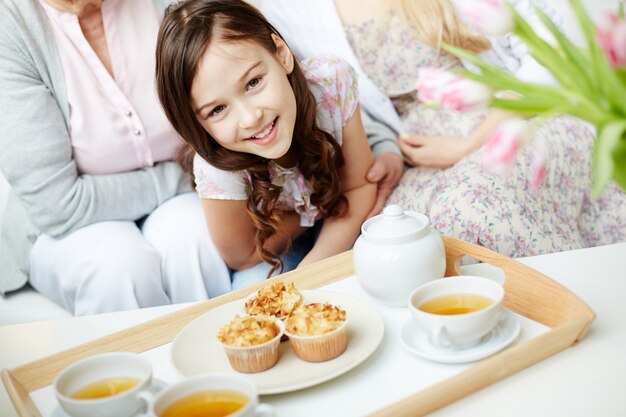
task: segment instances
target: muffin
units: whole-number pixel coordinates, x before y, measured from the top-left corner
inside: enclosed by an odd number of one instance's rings
[[[258,291],[255,297],[248,299],[245,304],[246,313],[250,315],[266,315],[276,317],[284,321],[302,304],[302,296],[292,283],[286,284],[282,282],[275,282],[275,283],[267,285]]]
[[[285,333],[289,338],[292,347],[299,358],[311,362],[319,362],[332,359],[344,352],[347,346],[346,315],[345,310],[327,303],[311,303],[293,312],[286,322]]]
[[[280,340],[284,332],[284,323],[276,318],[262,315],[254,316],[238,316],[220,328],[217,337],[224,348],[231,365],[235,370],[244,373],[254,373],[266,370],[274,366],[278,360]]]

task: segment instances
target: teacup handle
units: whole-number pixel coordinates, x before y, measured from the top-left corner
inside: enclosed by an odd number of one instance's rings
[[[135,416],[138,417],[157,417],[150,411],[150,407],[159,392],[168,385],[165,382],[160,380],[154,379],[151,385],[144,390],[139,392],[137,396],[143,403],[143,409],[141,413]]]
[[[431,332],[430,339],[431,343],[436,347],[441,348],[448,348],[452,346],[452,342],[449,337],[446,330],[445,326],[438,324],[433,328]]]
[[[263,403],[259,403],[261,404],[258,404],[255,410],[255,417],[275,417],[276,413],[274,407],[269,404]]]

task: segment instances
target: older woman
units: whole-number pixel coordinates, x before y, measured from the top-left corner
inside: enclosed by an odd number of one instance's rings
[[[0,294],[17,289],[28,281],[38,291],[78,315],[196,300],[219,295],[231,289],[228,271],[209,239],[199,201],[190,188],[190,179],[173,160],[179,140],[163,114],[156,98],[153,83],[155,42],[162,12],[169,2],[164,0],[4,0],[0,5],[0,167],[12,187],[3,226],[0,244]]]

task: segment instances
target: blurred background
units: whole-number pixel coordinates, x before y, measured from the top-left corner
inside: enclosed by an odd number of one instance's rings
[[[582,43],[582,37],[578,28],[574,17],[569,9],[567,0],[542,0],[557,11],[562,17],[565,31],[571,39],[581,46]],[[620,0],[582,0],[587,7],[589,14],[596,20],[604,11],[611,10],[617,10],[618,5]],[[0,220],[5,205],[9,187],[0,171]],[[258,4],[262,1],[272,1],[270,0],[251,0],[251,3]]]

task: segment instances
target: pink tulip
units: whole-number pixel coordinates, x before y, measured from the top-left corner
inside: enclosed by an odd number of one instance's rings
[[[513,31],[514,26],[513,14],[508,4],[503,0],[455,0],[456,7],[461,19],[471,27],[483,34],[489,36],[503,36]]]
[[[531,168],[531,178],[529,184],[529,188],[532,193],[537,193],[544,182],[547,172],[547,152],[544,144],[540,142],[534,142],[532,155]]]
[[[485,85],[474,81],[463,78],[443,69],[428,67],[423,67],[418,71],[417,96],[419,101],[428,104],[438,104],[441,108],[462,111],[469,111],[484,108],[487,106],[492,94],[491,90]]]
[[[439,68],[431,67],[423,67],[418,70],[418,78],[416,87],[417,91],[417,97],[420,102],[431,104],[439,104],[441,97],[441,93],[445,86],[454,80],[454,74]]]
[[[497,175],[504,176],[509,173],[513,165],[517,152],[526,139],[526,130],[527,122],[522,119],[512,119],[501,123],[491,135],[482,156],[482,164],[483,168],[492,173]]]
[[[600,21],[597,31],[597,38],[607,57],[611,66],[615,68],[626,67],[626,20],[622,17],[620,20],[615,13],[607,12]]]

